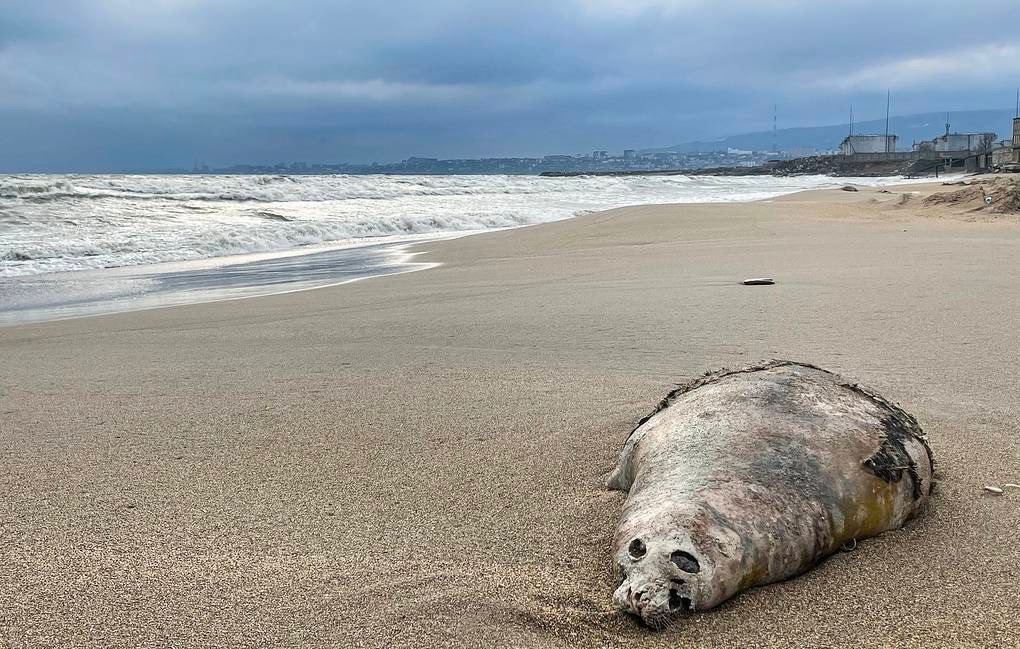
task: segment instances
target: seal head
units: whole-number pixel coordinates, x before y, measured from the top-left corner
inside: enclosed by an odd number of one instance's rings
[[[614,601],[618,607],[642,618],[650,627],[663,627],[672,617],[695,609],[693,594],[698,590],[697,575],[700,571],[700,562],[694,553],[681,549],[682,544],[673,539],[634,537],[618,560],[624,579],[614,594]]]
[[[625,520],[619,528],[614,545],[616,563],[622,580],[613,597],[615,604],[623,610],[638,616],[651,627],[662,627],[687,613],[712,608],[723,598],[728,575],[736,574],[730,565],[740,552],[739,539],[727,530],[708,524],[710,518],[705,511],[687,504],[665,503],[657,515],[648,516],[646,510]]]

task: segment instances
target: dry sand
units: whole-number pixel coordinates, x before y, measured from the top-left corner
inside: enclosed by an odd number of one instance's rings
[[[1020,482],[1020,223],[1014,215],[967,223],[949,206],[924,208],[919,195],[937,186],[855,192],[817,191],[762,203],[639,207],[610,211],[558,223],[425,245],[422,259],[444,262],[437,269],[301,293],[0,329],[0,646],[490,646],[733,647],[818,646],[999,647],[1020,643],[1020,490],[998,497],[983,494],[984,484]],[[797,579],[751,591],[670,631],[654,633],[611,609],[610,539],[623,497],[601,487],[631,426],[675,383],[703,371],[772,357],[813,362],[868,383],[916,414],[932,440],[941,482],[931,507],[906,528],[863,543]],[[739,279],[774,275],[776,286],[745,287]]]

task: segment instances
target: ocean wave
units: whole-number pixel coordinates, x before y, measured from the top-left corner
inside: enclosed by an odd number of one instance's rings
[[[169,229],[150,230],[144,238],[135,230],[114,232],[87,240],[50,237],[16,248],[0,249],[0,276],[13,276],[203,259],[241,254],[274,251],[317,244],[360,240],[366,242],[377,239],[512,227],[534,223],[534,219],[524,214],[496,214],[460,215],[456,214],[412,215],[394,215],[389,218],[365,217],[351,220],[314,222],[272,213],[262,212],[263,225],[240,224],[230,227],[216,222],[184,232]]]
[[[332,242],[370,242],[386,238],[417,237],[519,226],[567,218],[577,214],[632,204],[752,200],[833,183],[824,177],[775,178],[630,177],[546,178],[515,176],[53,176],[0,176],[0,276],[12,277],[44,273],[181,261],[278,250]]]
[[[259,202],[365,200],[386,200],[408,195],[425,196],[481,195],[494,193],[509,194],[533,194],[555,192],[563,181],[541,179],[537,187],[534,177],[522,182],[515,177],[433,176],[421,177],[357,176],[327,176],[129,176],[121,177],[77,176],[56,180],[45,177],[14,177],[0,178],[0,199],[45,203],[75,200],[146,200],[192,202]],[[493,182],[490,178],[506,178],[501,182]]]
[[[293,217],[289,217],[285,215],[279,214],[266,210],[258,210],[253,213],[259,217],[271,220],[286,222],[291,222],[295,220]]]

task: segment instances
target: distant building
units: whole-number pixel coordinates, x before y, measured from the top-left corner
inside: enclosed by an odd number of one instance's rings
[[[609,154],[608,151],[602,150],[593,151],[592,158],[594,160],[605,160],[609,158]]]
[[[896,151],[897,135],[850,135],[843,140],[840,146],[840,155],[850,155],[862,153],[888,153]]]
[[[1013,135],[1012,139],[1013,153],[1013,162],[1020,163],[1020,116],[1013,119]]]
[[[813,147],[801,146],[799,147],[791,147],[784,152],[793,158],[806,157],[818,154],[818,150]]]
[[[990,151],[990,157],[991,166],[1000,166],[1012,163],[1018,161],[1015,157],[1020,148],[1014,148],[1011,141],[1005,141],[1005,143]]]
[[[987,148],[995,141],[996,133],[946,133],[935,138],[933,142],[935,151],[940,152],[979,151]]]
[[[945,126],[945,133],[931,140],[914,144],[914,150],[919,151],[943,153],[976,152],[987,151],[993,148],[995,144],[996,134],[991,132],[981,132],[955,133],[950,131],[951,126],[947,117],[947,122]]]
[[[623,156],[625,160],[633,160],[637,158],[637,154],[636,150],[631,149],[623,150]]]

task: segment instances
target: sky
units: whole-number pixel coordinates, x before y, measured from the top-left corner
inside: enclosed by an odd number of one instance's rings
[[[833,0],[461,0],[361,0],[0,0],[0,171],[118,171],[246,163],[395,161],[408,157],[495,157],[645,148],[772,128],[772,106],[777,104],[779,128],[843,123],[853,103],[858,120],[883,117],[886,89],[892,89],[894,114],[1013,107],[1020,73],[1020,1],[984,0],[980,2]]]

